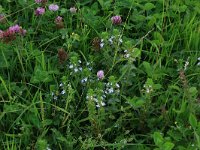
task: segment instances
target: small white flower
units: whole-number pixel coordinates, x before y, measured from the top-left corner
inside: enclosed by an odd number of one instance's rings
[[[78,72],[78,68],[76,68],[75,67],[74,72]]]
[[[67,92],[64,90],[60,93],[63,95]]]
[[[81,84],[82,83],[88,82],[86,81],[89,79],[85,78],[81,80]]]
[[[200,57],[198,57],[199,62],[200,61]]]
[[[129,50],[124,50],[124,53],[127,53],[128,51]]]
[[[109,44],[113,44],[113,40],[114,36],[111,36],[108,41],[111,43]]]
[[[63,85],[63,83],[59,83],[61,84],[58,86],[62,87]]]
[[[54,92],[52,92],[51,95],[54,96]]]
[[[81,63],[81,60],[78,60],[79,63]]]
[[[200,66],[200,62],[199,61],[197,65]]]
[[[111,87],[112,88],[108,89],[108,93],[110,93],[110,94],[114,92],[114,89]]]
[[[120,86],[117,82],[116,84],[116,87],[119,88],[120,88]]]
[[[129,58],[130,56],[130,54],[125,54],[124,56],[125,58]]]
[[[86,65],[89,66],[90,64],[91,63],[87,62]]]
[[[69,67],[71,69],[74,67],[72,63]]]
[[[101,105],[104,106],[106,105],[104,101],[103,103],[101,100]]]
[[[104,44],[105,43],[100,43],[100,47],[103,48]]]

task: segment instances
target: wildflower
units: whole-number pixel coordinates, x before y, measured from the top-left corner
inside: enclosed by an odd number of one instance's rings
[[[49,10],[52,11],[57,11],[59,8],[59,6],[55,4],[50,4],[49,6]]]
[[[55,23],[59,23],[63,21],[63,18],[61,16],[57,16],[55,20]]]
[[[74,72],[78,72],[78,68],[74,68]]]
[[[63,95],[67,92],[64,90],[60,93]]]
[[[42,0],[35,0],[35,3],[39,4],[40,2],[41,4]]]
[[[121,24],[122,20],[120,16],[113,16],[111,19],[111,20],[114,25],[118,25]]]
[[[74,14],[78,11],[77,10],[75,7],[71,7],[70,10],[71,13]]]
[[[16,33],[20,32],[21,28],[19,25],[15,25],[8,28],[10,29],[7,29],[11,32]]]
[[[45,8],[39,7],[35,10],[35,14],[36,16],[43,15],[45,12]]]
[[[59,29],[64,28],[64,24],[63,19],[61,16],[57,16],[55,19],[54,23],[55,23],[57,28]]]
[[[83,79],[82,78],[81,83],[83,83],[87,82],[88,78],[87,77]]]
[[[97,73],[97,77],[100,79],[103,79],[104,77],[104,71],[103,70],[99,70]]]
[[[62,64],[66,61],[68,56],[67,55],[67,54],[63,48],[60,48],[58,51],[58,55],[59,63]]]
[[[108,41],[109,41],[109,42],[112,46],[113,42],[113,39],[116,37],[112,36],[111,36]]]

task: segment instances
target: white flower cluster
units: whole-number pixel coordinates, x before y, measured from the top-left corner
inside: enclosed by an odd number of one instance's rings
[[[144,85],[145,91],[147,94],[148,94],[152,92],[153,90],[152,86],[150,85],[145,85],[147,84]]]
[[[120,85],[117,83],[113,85],[113,83],[108,83],[110,82],[106,83],[106,88],[104,92],[106,95],[109,94],[115,94],[113,93],[118,94],[119,94],[120,90]]]
[[[84,84],[88,82],[89,80],[90,82],[89,76],[87,76],[85,77],[81,80],[82,85],[83,84]],[[92,71],[93,67],[92,69],[91,63],[87,62],[86,65],[86,69],[88,69],[88,71]]]
[[[137,60],[133,57],[131,57],[132,55],[133,52],[134,54],[134,48],[132,51],[124,50],[124,58],[129,59],[130,61],[134,61]]]
[[[96,95],[90,96],[92,95],[89,96],[88,94],[86,97],[87,100],[93,100],[96,104],[97,109],[98,108],[102,106],[106,106],[105,102],[102,100],[104,100],[104,96],[100,96],[100,97]]]
[[[69,74],[80,72],[82,72],[83,68],[80,66],[82,62],[81,63],[81,59],[80,61],[79,59],[77,64],[73,63],[70,62],[69,66],[68,67],[73,71]]]
[[[59,85],[59,86],[61,90],[61,92],[55,91],[57,92],[52,92],[51,95],[54,101],[55,99],[55,101],[58,100],[58,96],[65,95],[66,93],[66,88],[71,88],[70,87],[72,86],[69,84],[68,83],[67,87],[66,86],[66,84],[61,82]]]
[[[118,37],[114,36],[111,36],[108,40],[110,45],[114,45],[113,44],[115,40],[118,44],[118,45],[122,44],[123,40],[122,41],[121,35],[116,36]]]

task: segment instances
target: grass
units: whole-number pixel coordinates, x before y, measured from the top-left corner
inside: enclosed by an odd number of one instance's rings
[[[28,1],[18,0],[3,0],[0,5],[0,58],[0,147],[7,150],[28,149],[42,150],[47,149],[89,149],[109,149],[164,150],[193,150],[200,149],[200,89],[200,54],[199,50],[200,46],[200,2],[196,0],[182,0],[168,1],[140,0],[108,1],[104,0],[92,1],[87,0],[81,1],[49,1],[44,4],[38,4],[33,0]],[[20,25],[20,29],[6,37],[6,32],[16,24]],[[41,15],[35,15],[35,10],[39,7],[45,7],[45,13]],[[59,5],[59,11],[50,11],[48,7],[52,3]],[[111,17],[121,15],[122,23],[112,22]],[[70,12],[70,7],[75,7],[76,13]],[[55,20],[57,16],[62,16],[62,21]],[[105,73],[101,76],[97,75],[100,70]],[[22,30],[27,30],[24,36]]]

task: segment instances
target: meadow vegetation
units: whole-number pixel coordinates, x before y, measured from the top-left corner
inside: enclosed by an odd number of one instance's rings
[[[0,0],[0,144],[0,149],[11,150],[60,150],[174,150],[200,150],[200,0],[194,0],[59,0]]]

